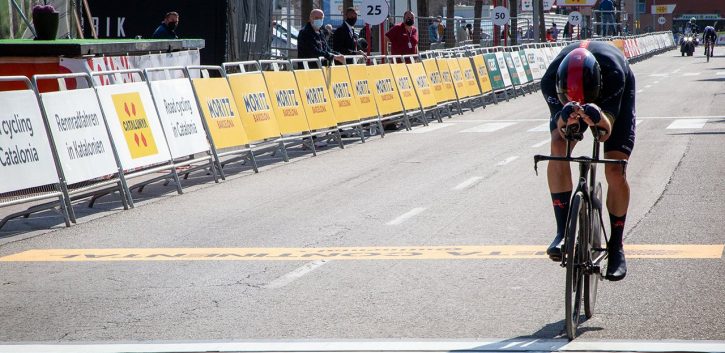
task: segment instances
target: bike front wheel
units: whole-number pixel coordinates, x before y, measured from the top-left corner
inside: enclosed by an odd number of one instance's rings
[[[583,280],[584,274],[583,267],[585,250],[581,248],[579,239],[588,239],[589,220],[588,215],[588,210],[584,202],[582,192],[577,192],[572,199],[568,221],[565,246],[566,278],[565,298],[566,332],[569,340],[573,340],[576,336],[576,331],[580,321],[582,292],[583,292]]]

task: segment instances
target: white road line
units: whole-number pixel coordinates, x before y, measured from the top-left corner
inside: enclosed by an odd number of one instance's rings
[[[277,289],[285,286],[299,278],[315,270],[330,261],[328,260],[316,260],[308,263],[278,278],[267,284],[262,286],[262,288],[269,289]]]
[[[538,148],[550,142],[551,139],[547,139],[545,140],[544,140],[531,146],[533,148]]]
[[[661,81],[654,81],[653,84],[657,84]]]
[[[687,73],[683,73],[683,76],[696,76],[702,74],[699,72],[689,72]]]
[[[528,132],[549,132],[549,124],[548,122],[537,126],[528,130]]]
[[[680,120],[695,119],[725,119],[725,116],[683,116],[677,117],[673,116],[645,117],[647,116],[643,117],[638,116],[637,119],[661,119],[672,120],[676,119]]]
[[[496,123],[486,123],[467,129],[461,131],[461,132],[484,133],[492,132],[511,126],[517,124],[514,122],[500,122]]]
[[[646,85],[645,88],[650,88],[653,86],[651,85]]]
[[[421,213],[427,209],[422,207],[418,207],[411,210],[406,213],[401,215],[385,224],[390,225],[398,225],[404,222],[408,219],[413,217]]]
[[[683,119],[679,119],[672,122],[666,129],[699,129],[703,128],[708,121],[708,119],[691,119],[687,120]]]
[[[511,156],[502,161],[498,163],[497,162],[497,166],[503,166],[510,163],[519,158],[518,156]]]
[[[469,187],[473,185],[484,178],[478,176],[476,177],[472,177],[457,185],[452,189],[455,190],[461,190]]]
[[[642,122],[642,120],[638,120],[640,119],[636,120],[636,126],[639,126]]]
[[[720,72],[717,72],[714,74],[718,76],[725,75],[725,71],[718,71]]]
[[[0,353],[39,353],[43,352],[74,353],[107,353],[130,352],[160,353],[165,352],[279,352],[283,353],[304,352],[390,352],[446,352],[455,351],[478,352],[500,352],[503,345],[510,345],[511,339],[502,338],[481,340],[413,341],[388,340],[370,341],[335,341],[325,340],[321,341],[299,340],[213,341],[169,342],[157,341],[130,343],[102,344],[98,343],[24,344],[0,344]],[[645,340],[609,341],[602,340],[590,341],[580,339],[570,342],[564,339],[521,339],[514,342],[522,348],[526,348],[525,352],[578,351],[607,351],[628,352],[635,351],[644,353],[655,352],[696,352],[705,353],[725,351],[725,341],[668,340],[650,341]]]
[[[422,134],[430,132],[447,127],[452,126],[453,126],[453,124],[445,123],[437,123],[433,124],[430,124],[430,125],[417,128],[413,129],[409,131],[403,131],[399,133],[403,134]]]
[[[643,89],[641,89],[636,92],[639,93],[643,92]]]
[[[653,77],[666,77],[670,74],[664,73],[659,73],[657,74],[651,74],[648,76]]]

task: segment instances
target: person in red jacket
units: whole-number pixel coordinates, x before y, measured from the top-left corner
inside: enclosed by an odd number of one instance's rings
[[[415,20],[415,16],[412,11],[409,10],[404,13],[404,19],[402,23],[399,23],[392,27],[385,35],[391,43],[391,55],[400,55],[417,54],[419,38],[417,29],[414,25]]]

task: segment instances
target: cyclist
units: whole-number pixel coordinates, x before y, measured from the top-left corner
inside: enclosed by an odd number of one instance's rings
[[[707,44],[709,40],[709,44],[710,56],[714,55],[713,54],[713,47],[714,47],[717,40],[717,34],[714,27],[712,26],[706,26],[703,31],[703,43],[705,43],[705,50],[704,55],[707,55],[707,52],[708,46]]]
[[[549,66],[541,82],[541,89],[550,109],[551,155],[566,156],[566,140],[560,128],[570,124],[580,124],[580,131],[586,130],[587,126],[595,125],[607,131],[600,139],[604,144],[604,158],[628,160],[634,146],[635,136],[635,78],[625,58],[617,48],[605,42],[583,41],[566,46]],[[605,168],[605,175],[609,186],[606,199],[611,228],[608,246],[609,254],[606,278],[615,281],[623,279],[626,274],[626,264],[623,247],[623,233],[629,201],[629,186],[622,166],[607,164]],[[561,261],[563,239],[573,185],[569,162],[550,162],[547,167],[547,177],[553,205],[557,227],[555,239],[546,251],[553,261]]]

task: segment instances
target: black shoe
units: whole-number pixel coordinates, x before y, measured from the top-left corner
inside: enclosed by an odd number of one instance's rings
[[[605,278],[610,281],[618,281],[624,279],[627,271],[624,250],[621,248],[617,249],[609,249],[608,260],[607,272]]]
[[[557,234],[556,236],[548,248],[546,252],[550,259],[557,262],[561,261],[562,257],[562,250],[564,243],[564,236]]]

